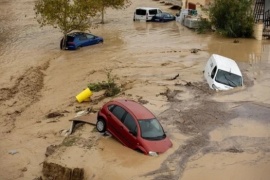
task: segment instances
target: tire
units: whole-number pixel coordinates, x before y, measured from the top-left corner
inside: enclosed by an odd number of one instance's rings
[[[97,128],[98,132],[102,133],[106,131],[106,123],[104,119],[99,118],[97,121],[96,126],[96,130]]]
[[[61,39],[60,44],[60,49],[63,50],[63,39]]]
[[[78,47],[75,46],[74,50],[77,50],[81,48],[83,46],[76,46]]]

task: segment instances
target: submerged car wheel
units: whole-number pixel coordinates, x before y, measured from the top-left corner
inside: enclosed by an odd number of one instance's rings
[[[97,120],[96,127],[96,129],[100,132],[105,132],[106,130],[106,124],[104,120],[100,118]]]
[[[63,50],[64,49],[63,46],[63,39],[61,39],[60,44],[60,49]]]

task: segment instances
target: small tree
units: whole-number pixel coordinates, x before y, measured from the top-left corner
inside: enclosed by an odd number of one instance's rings
[[[104,22],[104,16],[106,8],[110,8],[108,7],[115,9],[120,9],[125,8],[131,3],[130,0],[92,0],[96,7],[101,13],[102,18],[101,21],[102,25]]]
[[[35,3],[34,10],[36,14],[36,18],[41,27],[46,25],[50,25],[56,28],[59,28],[64,35],[62,47],[64,47],[67,34],[68,33],[75,30],[85,31],[91,27],[91,23],[90,19],[96,15],[98,11],[93,4],[91,0],[36,0]]]
[[[210,8],[210,19],[217,31],[226,36],[231,37],[251,37],[253,32],[253,26],[254,24],[252,6],[253,0],[214,0],[213,4]]]

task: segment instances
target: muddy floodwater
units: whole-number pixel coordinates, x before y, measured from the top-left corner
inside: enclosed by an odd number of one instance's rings
[[[270,174],[270,40],[258,41],[254,39],[237,39],[239,43],[234,43],[234,39],[224,38],[214,34],[198,34],[176,22],[160,23],[133,22],[133,10],[139,6],[148,6],[159,7],[163,10],[175,14],[168,6],[152,0],[136,0],[125,10],[116,10],[108,9],[105,16],[105,23],[90,31],[104,38],[104,43],[74,51],[60,51],[59,45],[62,34],[56,29],[49,27],[40,28],[34,18],[33,0],[0,0],[0,134],[0,180],[33,179],[42,176],[43,161],[51,162],[71,168],[84,168],[86,179],[133,179],[154,179],[195,180],[200,179],[217,180],[269,180]],[[174,145],[166,152],[156,157],[147,156],[127,148],[110,136],[104,136],[96,131],[92,125],[79,126],[72,135],[65,137],[62,132],[70,127],[70,121],[77,113],[91,108],[96,111],[111,98],[100,99],[101,93],[94,93],[90,102],[77,103],[75,98],[89,83],[106,81],[106,73],[110,70],[116,81],[121,87],[122,91],[117,97],[124,97],[141,102],[157,116]],[[211,91],[203,77],[202,72],[206,62],[213,52],[236,60],[244,76],[244,87],[222,92]],[[45,156],[46,148],[52,145],[57,147],[51,155]],[[61,114],[53,118],[47,118],[49,113]]]

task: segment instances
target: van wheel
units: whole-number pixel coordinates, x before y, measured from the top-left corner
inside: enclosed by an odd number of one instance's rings
[[[106,124],[104,120],[105,119],[99,118],[97,121],[96,126],[96,130],[97,128],[98,132],[102,133],[106,131]]]

